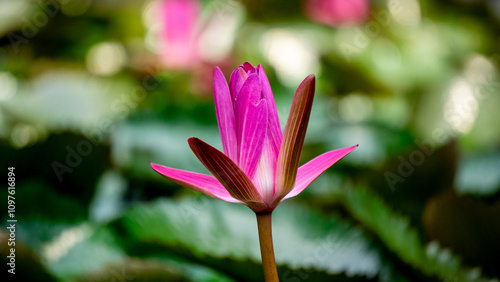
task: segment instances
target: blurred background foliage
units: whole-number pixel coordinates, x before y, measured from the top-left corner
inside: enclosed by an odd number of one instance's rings
[[[302,158],[302,163],[327,150],[359,144],[354,152],[331,168],[298,197],[286,201],[275,211],[274,242],[281,281],[497,281],[500,276],[500,101],[499,89],[500,5],[495,0],[379,0],[369,1],[315,0],[292,1],[206,0],[202,1],[62,0],[0,0],[0,162],[7,179],[7,167],[16,167],[16,277],[44,281],[258,281],[262,280],[256,225],[251,211],[243,206],[215,200],[165,180],[150,168],[149,161],[182,169],[206,172],[189,149],[186,139],[194,135],[221,148],[211,90],[213,66],[220,66],[226,75],[244,61],[263,65],[270,79],[282,124],[286,119],[296,86],[311,72],[317,75],[316,95]],[[7,230],[2,227],[0,251],[6,274]],[[6,225],[7,213],[3,208],[2,226]]]

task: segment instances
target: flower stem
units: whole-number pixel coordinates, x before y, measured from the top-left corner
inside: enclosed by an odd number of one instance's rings
[[[275,261],[273,245],[272,236],[272,224],[271,220],[272,212],[266,213],[256,213],[261,253],[263,269],[266,282],[279,282],[277,270]]]

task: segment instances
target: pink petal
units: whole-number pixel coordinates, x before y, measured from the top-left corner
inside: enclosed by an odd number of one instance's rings
[[[233,103],[226,80],[220,69],[217,67],[214,68],[214,82],[213,86],[214,94],[214,101],[218,124],[224,153],[234,161],[237,161],[237,151],[238,145],[236,137],[235,119],[235,115],[233,107]]]
[[[250,75],[242,87],[237,99],[235,107],[237,137],[239,145],[238,164],[248,177],[252,178],[258,163],[262,150],[267,129],[267,110],[266,101],[260,98],[261,90],[259,79],[257,75]]]
[[[268,134],[272,151],[275,155],[274,163],[276,163],[281,145],[282,139],[282,132],[279,120],[279,118],[274,98],[270,84],[266,74],[262,66],[259,63],[258,68],[259,77],[262,87],[262,98],[267,101],[268,117]]]
[[[276,190],[277,194],[275,200],[279,201],[283,197],[294,187],[296,176],[306,132],[313,101],[315,86],[315,77],[311,74],[301,83],[295,93],[290,112],[285,129],[278,159],[276,175]]]
[[[333,26],[347,25],[352,24],[359,24],[368,20],[370,15],[370,5],[368,0],[307,0],[305,4],[305,9],[308,17],[317,22]]]
[[[242,67],[246,71],[248,72],[255,71],[255,67],[249,62],[247,62],[243,63],[240,67]]]
[[[219,182],[215,177],[203,174],[181,170],[163,166],[158,164],[150,163],[151,167],[157,172],[168,179],[169,179],[178,184],[187,187],[215,198],[230,202],[240,203],[242,202],[232,197],[229,193]]]
[[[248,177],[231,159],[215,148],[197,138],[190,138],[188,142],[192,150],[199,159],[204,165],[218,180],[227,190],[231,196],[245,203],[251,208],[261,206],[263,202],[260,195]]]
[[[276,161],[277,158],[275,154],[272,150],[272,145],[270,145],[269,133],[264,141],[261,157],[254,175],[252,179],[253,182],[256,187],[266,203],[272,204],[275,191],[275,183]]]
[[[303,165],[298,169],[297,176],[294,188],[283,198],[285,199],[293,197],[300,193],[323,173],[327,169],[359,146],[357,145],[346,148],[339,149],[328,152],[321,155],[315,158],[307,163]]]
[[[187,68],[199,61],[198,42],[199,32],[196,27],[198,19],[200,16],[200,5],[198,1],[190,0],[170,0],[163,1],[159,9],[160,16],[160,20],[162,24],[161,42],[160,40],[163,62],[170,68]]]
[[[248,77],[248,75],[244,68],[240,66],[240,67],[236,68],[232,73],[229,82],[229,86],[230,92],[232,99],[232,101],[235,101],[239,92],[245,81]]]

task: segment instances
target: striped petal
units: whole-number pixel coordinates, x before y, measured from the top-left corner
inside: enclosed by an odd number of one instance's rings
[[[264,206],[262,198],[246,174],[229,158],[220,151],[197,138],[190,138],[188,142],[192,150],[198,158],[204,165],[217,179],[227,190],[231,196],[243,202],[251,208],[255,210],[261,209]]]
[[[244,68],[241,66],[237,68],[232,72],[229,82],[229,87],[232,100],[233,101],[237,100],[237,95],[239,92],[245,81],[248,77],[248,75]]]
[[[235,122],[235,115],[233,105],[233,103],[226,80],[220,69],[217,66],[214,70],[214,80],[213,84],[215,108],[224,153],[234,161],[237,161],[237,144]]]
[[[242,87],[238,95],[235,106],[236,124],[236,134],[239,146],[238,156],[239,156],[237,163],[250,179],[254,175],[263,147],[267,129],[267,111],[266,100],[261,100],[261,86],[257,75],[250,75]]]
[[[276,158],[277,158],[274,152],[272,151],[269,138],[265,138],[261,156],[256,170],[252,180],[254,184],[259,191],[263,198],[266,203],[272,204],[275,193],[275,182]]]
[[[227,190],[221,184],[215,177],[203,174],[181,170],[163,166],[158,164],[150,163],[151,167],[157,172],[168,179],[178,184],[192,189],[205,194],[209,196],[229,202],[240,203],[242,202],[231,196]]]
[[[313,101],[315,86],[315,76],[311,74],[301,83],[295,93],[288,119],[286,124],[280,151],[278,159],[276,175],[276,195],[275,200],[279,201],[294,187],[296,176],[306,132]]]
[[[289,198],[296,196],[300,193],[309,185],[320,176],[323,172],[355,149],[359,145],[355,145],[350,147],[336,150],[325,153],[317,157],[300,167],[298,170],[294,188],[283,198],[283,200]]]
[[[259,63],[258,68],[259,77],[262,87],[262,98],[267,101],[268,119],[268,134],[270,141],[270,149],[275,155],[274,163],[276,163],[279,153],[283,136],[279,120],[277,109],[271,87],[268,78],[263,68]]]

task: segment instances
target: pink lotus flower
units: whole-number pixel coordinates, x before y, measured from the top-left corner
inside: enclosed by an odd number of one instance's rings
[[[306,13],[313,21],[332,26],[337,26],[349,24],[357,24],[365,22],[369,17],[369,9],[370,11],[368,0],[306,0],[305,7]]]
[[[165,0],[160,5],[159,11],[162,27],[160,41],[161,58],[166,67],[173,69],[184,69],[194,66],[200,59],[200,55],[198,49],[198,43],[199,31],[197,26],[200,15],[200,5],[198,1],[194,0]]]
[[[236,69],[232,74],[228,85],[220,69],[214,68],[214,98],[217,117],[224,153],[197,138],[193,137],[188,140],[191,149],[213,176],[171,168],[151,163],[152,168],[165,177],[177,183],[208,195],[225,201],[245,204],[257,213],[272,212],[279,203],[300,193],[321,174],[339,160],[355,149],[358,145],[325,153],[299,167],[299,162],[312,105],[315,87],[315,78],[312,74],[305,78],[296,91],[284,132],[282,133],[272,91],[267,77],[261,65],[255,67],[247,62]]]

